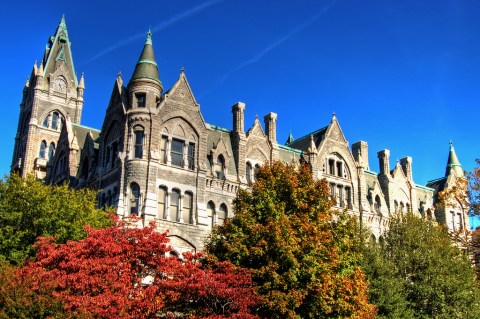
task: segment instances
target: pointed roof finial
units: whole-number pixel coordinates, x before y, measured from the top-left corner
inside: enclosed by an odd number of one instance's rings
[[[85,89],[84,78],[84,73],[82,72],[80,80],[78,86],[79,89]]]
[[[117,78],[122,78],[122,73],[120,70],[117,74]]]
[[[316,147],[313,134],[310,134],[310,145],[308,149],[308,152],[311,153],[315,153],[317,149],[316,148]]]
[[[27,77],[25,85],[25,87],[29,87],[29,83],[30,79],[31,78]]]
[[[147,33],[146,41],[143,49],[139,59],[137,63],[133,74],[131,80],[142,79],[148,79],[156,81],[161,86],[162,86],[155,57],[153,49],[151,34],[150,29]]]
[[[183,66],[181,69],[181,74],[184,74],[185,73],[185,69]]]
[[[446,176],[450,175],[451,171],[453,171],[457,177],[464,177],[464,174],[463,169],[459,161],[455,151],[454,148],[452,140],[451,139],[449,145],[450,143],[449,155],[446,170],[446,172],[445,176]]]
[[[292,135],[291,129],[289,135],[289,136],[286,142],[286,146],[287,145],[293,142],[294,140],[293,133]]]
[[[64,29],[66,29],[65,14],[63,14],[61,20],[59,24],[59,28]]]

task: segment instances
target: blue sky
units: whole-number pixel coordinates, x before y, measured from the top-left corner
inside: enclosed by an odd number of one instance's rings
[[[471,170],[479,156],[478,122],[480,94],[480,1],[444,0],[309,1],[305,0],[289,1],[214,0],[201,2],[191,0],[159,1],[124,1],[44,1],[41,6],[37,1],[10,1],[2,5],[0,16],[0,32],[2,41],[0,55],[0,86],[2,94],[1,138],[3,146],[0,158],[0,174],[8,173],[10,166],[23,86],[35,60],[41,59],[48,37],[53,35],[63,13],[66,18],[77,73],[85,72],[85,103],[82,124],[97,128],[101,127],[116,75],[121,70],[127,83],[143,46],[146,33],[150,27],[153,33],[153,43],[162,81],[166,90],[172,86],[183,67],[207,123],[232,128],[231,106],[238,101],[246,102],[246,129],[252,125],[256,114],[261,117],[271,111],[278,113],[277,139],[282,143],[287,139],[290,129],[296,138],[327,125],[335,111],[348,142],[353,143],[359,140],[368,141],[370,168],[378,172],[377,151],[387,148],[391,150],[391,166],[403,156],[413,156],[414,182],[424,185],[428,180],[443,176],[448,154],[449,142],[451,138],[464,169]]]

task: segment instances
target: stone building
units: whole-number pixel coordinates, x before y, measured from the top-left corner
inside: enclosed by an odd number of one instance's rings
[[[81,126],[81,119],[85,86],[83,76],[77,81],[65,22],[63,17],[54,35],[50,38],[39,67],[35,62],[31,77],[24,87],[11,169],[25,176],[32,173],[50,183],[69,182],[72,187],[91,187],[99,190],[99,204],[116,207],[118,216],[138,215],[147,223],[154,220],[160,230],[169,230],[169,235],[177,251],[202,249],[204,240],[214,225],[221,225],[225,219],[232,216],[232,202],[239,188],[247,188],[255,179],[255,171],[265,162],[282,161],[290,165],[305,162],[311,166],[314,178],[328,180],[336,207],[354,214],[372,229],[377,239],[388,225],[389,215],[409,211],[445,223],[451,229],[468,228],[467,212],[458,207],[435,212],[434,205],[437,192],[452,184],[458,178],[463,178],[463,172],[452,145],[445,176],[422,187],[414,182],[411,157],[404,157],[390,168],[390,150],[382,150],[377,153],[380,166],[379,173],[370,170],[368,144],[362,140],[349,146],[335,114],[328,125],[296,140],[291,134],[285,144],[278,143],[276,125],[278,115],[272,112],[263,116],[264,127],[257,116],[252,127],[245,129],[245,104],[240,102],[232,106],[232,130],[206,123],[183,70],[172,88],[164,92],[149,32],[131,79],[125,84],[121,74],[116,77],[101,130]]]

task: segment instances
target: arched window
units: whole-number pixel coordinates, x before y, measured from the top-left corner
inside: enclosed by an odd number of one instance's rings
[[[164,186],[160,186],[158,192],[158,218],[162,218],[162,219],[166,218],[165,212],[166,198],[167,194],[167,190]]]
[[[182,218],[184,223],[187,223],[192,224],[193,222],[192,207],[193,201],[193,197],[192,193],[188,192],[186,192],[183,199],[182,212]]]
[[[101,204],[100,207],[105,208],[106,204],[106,197],[105,193],[102,192],[101,197],[101,202],[100,200]]]
[[[39,157],[41,158],[45,158],[46,156],[46,151],[47,145],[45,141],[42,141],[40,146]]]
[[[173,221],[178,221],[179,219],[179,208],[180,194],[179,190],[175,189],[173,189],[171,194],[170,209],[170,220]]]
[[[374,206],[375,210],[378,214],[381,214],[381,201],[379,196],[377,195],[376,194]]]
[[[223,156],[224,155],[219,155],[216,160],[214,168],[215,176],[220,179],[224,179],[225,175],[225,160]]]
[[[410,204],[408,203],[406,203],[406,212],[410,212]]]
[[[395,199],[394,204],[394,211],[397,212],[398,212],[399,208],[398,203]]]
[[[221,226],[222,225],[223,225],[228,215],[227,210],[227,206],[223,203],[222,203],[219,208],[217,219],[217,224]]]
[[[160,142],[160,161],[162,164],[166,164],[167,162],[167,149],[168,137],[163,135],[162,136]]]
[[[252,168],[252,164],[249,162],[247,162],[246,165],[246,179],[248,184],[251,184],[252,180],[252,176],[251,175],[253,170]]]
[[[215,223],[215,206],[213,202],[211,201],[209,201],[207,205],[207,216],[211,227],[213,227]]]
[[[52,141],[49,146],[48,157],[49,160],[52,159],[55,151],[55,145]]]
[[[400,212],[403,213],[404,213],[405,209],[404,203],[402,202],[400,202]]]
[[[187,156],[188,162],[188,167],[190,170],[194,170],[195,166],[194,158],[195,152],[195,144],[193,143],[189,143],[188,146],[188,152]]]
[[[53,112],[52,119],[52,129],[54,129],[56,130],[60,128],[60,126],[59,121],[60,123],[59,113],[57,112]]]
[[[139,127],[137,129],[136,127],[134,134],[135,134],[134,157],[137,158],[142,158],[143,156],[143,151],[144,133],[143,128]]]
[[[140,197],[140,188],[138,184],[134,183],[131,184],[130,204],[130,215],[134,216],[138,216],[139,215]]]
[[[258,180],[257,175],[259,168],[260,170],[260,165],[258,164],[256,164],[254,168],[254,181],[256,182]]]
[[[46,116],[42,124],[43,127],[48,128],[50,124],[50,114]]]

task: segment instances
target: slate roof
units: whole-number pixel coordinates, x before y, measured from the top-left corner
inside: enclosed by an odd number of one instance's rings
[[[89,132],[92,134],[93,141],[97,140],[100,134],[100,130],[99,130],[85,126],[78,124],[72,123],[72,127],[73,131],[76,135],[78,144],[80,150],[83,149],[85,142],[87,136]]]
[[[328,126],[327,126],[308,134],[300,138],[295,140],[291,143],[287,144],[286,146],[304,151],[307,151],[310,145],[310,136],[313,135],[315,145],[318,149],[318,147],[323,139],[325,138],[325,134],[327,130]]]

